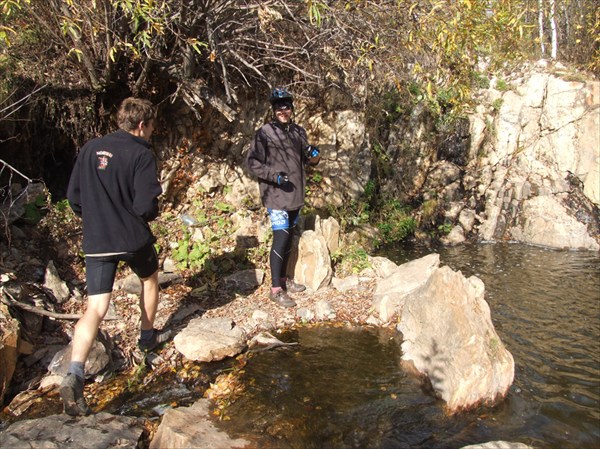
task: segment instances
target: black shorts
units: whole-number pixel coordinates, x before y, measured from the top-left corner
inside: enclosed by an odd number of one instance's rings
[[[127,263],[134,273],[143,279],[152,275],[158,268],[158,258],[155,250],[153,244],[149,244],[138,251],[106,256],[86,256],[86,276],[88,295],[93,295],[107,293],[112,291],[116,273],[119,262],[123,261]]]

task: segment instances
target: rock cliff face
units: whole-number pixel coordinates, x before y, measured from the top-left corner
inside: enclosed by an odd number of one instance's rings
[[[370,177],[375,161],[385,161],[386,167],[380,175],[381,189],[405,203],[421,204],[418,219],[428,220],[426,209],[434,209],[454,230],[445,238],[448,244],[458,243],[466,239],[509,240],[558,248],[600,249],[600,81],[577,79],[564,68],[540,62],[502,80],[492,79],[490,88],[479,91],[477,106],[471,115],[441,136],[428,112],[418,104],[409,114],[390,124],[385,132],[367,127],[367,113],[340,93],[330,92],[316,111],[298,100],[294,119],[307,129],[311,143],[322,148],[322,158],[317,170],[320,181],[312,184],[308,203],[313,207],[339,206],[360,197]],[[200,128],[214,131],[204,133],[206,141],[194,143],[200,153],[191,154],[190,182],[183,187],[192,194],[201,189],[205,191],[226,187],[228,200],[239,208],[260,204],[256,182],[248,176],[244,168],[245,155],[255,130],[270,116],[266,106],[258,103],[239,112],[239,124],[231,124],[214,114],[207,114]],[[174,174],[180,167],[168,161],[163,167],[164,187],[169,190],[166,198],[173,199],[177,186],[169,186],[169,170]],[[172,128],[179,134],[193,134],[188,127],[176,125]],[[162,146],[171,147],[178,139],[168,136]],[[227,162],[218,162],[225,153]]]
[[[539,64],[527,74],[511,80],[512,89],[502,93],[491,89],[483,94],[487,100],[501,104],[495,117],[482,104],[471,118],[471,153],[466,175],[472,196],[467,199],[483,206],[477,233],[483,240],[509,239],[552,247],[582,248],[598,250],[598,206],[600,202],[600,83],[596,81],[585,82],[568,80],[544,70],[543,64]]]
[[[411,118],[391,126],[385,154],[393,161],[394,170],[385,187],[388,191],[395,191],[399,198],[417,198],[423,205],[427,202],[443,209],[446,222],[453,224],[453,230],[445,239],[447,243],[458,243],[468,238],[487,240],[511,240],[557,248],[600,249],[600,224],[598,210],[600,203],[600,83],[596,81],[573,81],[565,68],[558,66],[549,67],[543,60],[505,79],[492,79],[490,88],[479,91],[477,107],[464,123],[458,123],[453,130],[435,141],[427,137],[435,132],[425,113],[415,109]]]

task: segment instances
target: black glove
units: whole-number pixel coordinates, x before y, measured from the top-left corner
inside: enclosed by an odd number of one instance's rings
[[[308,159],[316,158],[320,154],[320,150],[316,146],[308,145],[305,148],[305,157]]]
[[[279,172],[276,176],[276,181],[278,185],[283,185],[288,183],[289,182],[289,178],[287,173],[283,172]]]

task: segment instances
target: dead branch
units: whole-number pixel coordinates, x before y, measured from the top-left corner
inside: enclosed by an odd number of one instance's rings
[[[0,287],[0,302],[1,302],[8,306],[12,306],[17,307],[21,309],[38,315],[45,316],[57,319],[68,320],[78,320],[83,315],[77,314],[64,314],[50,311],[26,304],[15,299],[11,294],[4,290],[4,287]]]

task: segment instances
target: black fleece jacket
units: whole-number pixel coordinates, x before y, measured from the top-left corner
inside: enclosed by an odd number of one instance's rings
[[[263,205],[268,208],[280,210],[296,210],[301,208],[304,204],[306,182],[304,165],[307,161],[303,154],[303,150],[307,144],[307,134],[303,128],[293,123],[284,126],[276,121],[264,125],[257,131],[247,156],[247,166],[250,172],[258,178],[261,197]],[[277,176],[281,171],[289,176],[289,182],[281,186],[276,183]]]
[[[83,218],[83,250],[85,254],[95,254],[121,252],[133,252],[156,240],[147,223],[158,216],[158,197],[162,192],[157,176],[156,163],[147,141],[121,129],[111,134],[91,140],[82,147],[72,172],[67,192],[67,197],[74,212]]]

